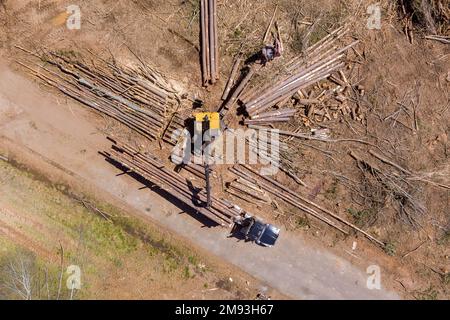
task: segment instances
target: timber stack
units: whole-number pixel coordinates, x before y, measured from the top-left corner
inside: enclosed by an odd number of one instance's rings
[[[256,86],[241,95],[240,100],[245,107],[250,119],[246,120],[246,124],[264,124],[276,122],[286,122],[294,116],[296,110],[290,109],[281,109],[274,111],[266,111],[270,108],[277,105],[283,105],[285,101],[297,94],[302,90],[315,84],[327,78],[345,66],[345,61],[346,52],[359,42],[355,41],[348,45],[340,48],[336,42],[347,33],[348,29],[344,27],[340,27],[332,32],[328,35],[306,50],[304,55],[296,57],[287,63],[283,68],[285,71],[279,75],[277,80],[272,82],[263,88]]]
[[[114,143],[111,150],[103,153],[107,160],[120,165],[123,168],[138,175],[192,209],[198,214],[202,215],[221,226],[229,227],[233,224],[234,218],[240,215],[242,210],[238,207],[227,201],[212,195],[212,205],[206,208],[207,194],[205,190],[194,187],[190,180],[164,166],[159,159],[147,153],[142,153],[137,149],[129,145],[118,142],[112,138],[108,138]]]
[[[34,55],[44,61],[44,65],[34,62],[18,62],[47,84],[59,90],[66,95],[101,114],[112,118],[151,141],[161,138],[172,113],[179,107],[180,100],[176,91],[172,89],[168,82],[154,69],[149,66],[145,65],[136,68],[121,66],[98,59],[95,63],[84,62],[81,58],[72,54],[60,52],[50,52],[42,55]]]
[[[214,84],[219,78],[219,48],[218,41],[217,18],[217,5],[216,0],[201,0],[201,9],[200,7],[201,15],[200,23],[201,35],[201,46],[202,68],[203,85]]]

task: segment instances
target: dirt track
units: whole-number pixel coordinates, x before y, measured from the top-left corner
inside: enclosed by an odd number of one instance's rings
[[[38,86],[12,71],[4,64],[0,64],[0,148],[5,149],[7,144],[13,144],[16,150],[27,150],[28,155],[42,155],[41,160],[34,163],[37,168],[46,162],[70,175],[75,176],[91,188],[97,188],[106,191],[113,201],[121,201],[126,203],[140,215],[145,215],[167,228],[185,237],[197,245],[233,264],[290,297],[302,299],[382,299],[399,298],[396,294],[383,290],[367,290],[366,285],[367,276],[364,270],[357,269],[347,261],[334,255],[322,248],[316,248],[307,243],[300,237],[284,232],[275,248],[268,249],[226,238],[227,230],[223,229],[202,227],[202,223],[187,214],[178,214],[180,209],[147,189],[142,189],[142,185],[126,175],[117,176],[120,172],[105,161],[97,152],[109,149],[110,144],[96,127],[93,115],[81,107],[66,101],[61,101],[41,91]],[[367,267],[372,263],[366,261]]]

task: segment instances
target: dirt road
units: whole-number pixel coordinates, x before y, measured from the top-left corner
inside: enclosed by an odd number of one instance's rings
[[[69,101],[64,101],[42,91],[38,85],[12,71],[6,64],[0,62],[0,148],[8,140],[46,158],[51,163],[82,179],[92,186],[107,191],[114,198],[124,201],[137,212],[144,214],[165,227],[189,239],[196,245],[201,247],[246,271],[270,286],[291,297],[299,299],[391,299],[399,298],[396,294],[385,290],[370,290],[366,288],[367,275],[365,271],[356,268],[347,261],[328,252],[324,249],[314,248],[299,237],[282,230],[282,234],[275,248],[265,248],[228,238],[226,229],[203,227],[201,223],[187,214],[179,214],[180,209],[147,189],[127,175],[117,176],[120,172],[105,161],[97,152],[108,149],[110,144],[96,127],[86,109]]]

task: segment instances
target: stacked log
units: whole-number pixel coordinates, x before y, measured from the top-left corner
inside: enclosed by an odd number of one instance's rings
[[[138,175],[195,211],[219,225],[226,227],[231,227],[236,216],[240,215],[241,211],[238,207],[225,200],[212,196],[212,205],[206,208],[207,195],[204,189],[194,188],[188,179],[164,166],[157,158],[147,153],[143,153],[129,145],[118,142],[111,138],[109,138],[114,144],[111,150],[103,153],[108,160]]]
[[[174,112],[170,118],[166,127],[163,134],[163,141],[168,143],[172,145],[176,145],[180,137],[177,137],[176,131],[177,132],[179,132],[185,127],[184,120],[181,115],[177,112]]]
[[[222,117],[226,115],[229,110],[234,106],[238,99],[240,100],[240,96],[254,75],[261,67],[260,65],[251,65],[241,70],[242,77],[237,83],[233,91],[229,93],[227,99],[220,109],[220,113]]]
[[[246,119],[244,122],[246,125],[255,124],[261,125],[266,124],[270,124],[276,122],[282,122],[289,121],[291,117],[293,117],[297,111],[296,109],[281,109],[279,110],[271,111],[263,113],[258,114],[254,116],[250,119]]]
[[[176,164],[178,165],[179,169],[183,169],[187,171],[194,176],[204,181],[206,180],[205,174],[206,170],[205,165],[197,164],[196,164],[192,162],[183,163],[183,158],[172,153],[171,157],[171,161]]]
[[[230,92],[232,88],[235,84],[236,78],[238,74],[239,68],[242,61],[242,59],[239,55],[234,61],[230,75],[228,79],[222,95],[221,100],[225,101],[228,99]]]
[[[265,203],[270,203],[271,201],[270,197],[261,188],[243,179],[239,178],[227,184],[227,187],[226,191],[233,196],[242,200],[248,203],[259,205]]]
[[[160,138],[166,125],[166,119],[178,105],[179,100],[176,93],[170,87],[163,77],[150,67],[142,68],[132,68],[121,66],[103,61],[96,61],[96,63],[88,64],[74,57],[55,52],[51,52],[39,57],[47,65],[38,65],[37,70],[22,62],[18,63],[32,71],[34,75],[59,90],[66,95],[101,114],[112,118],[148,139],[153,140]]]
[[[201,45],[202,67],[202,71],[203,85],[207,86],[209,83],[214,84],[219,78],[219,49],[217,27],[217,5],[216,0],[201,0],[201,5],[200,9],[201,13],[200,25],[201,33]]]
[[[348,32],[346,28],[341,27],[330,34],[308,49],[303,57],[298,57],[288,62],[285,67],[286,73],[282,75],[278,81],[262,88],[255,88],[246,93],[244,93],[240,99],[251,119],[246,122],[249,124],[258,124],[272,122],[281,122],[288,121],[295,113],[289,109],[285,110],[279,110],[274,114],[265,112],[266,110],[278,104],[282,104],[304,88],[314,85],[320,81],[329,77],[335,72],[341,69],[345,64],[344,59],[347,51],[359,42],[355,41],[348,45],[342,48],[338,48],[337,41]]]
[[[254,169],[246,165],[237,165],[229,169],[230,171],[239,177],[259,187],[274,197],[283,201],[287,204],[299,209],[317,219],[323,222],[345,234],[349,234],[348,228],[364,235],[365,237],[383,247],[384,243],[363,230],[356,226],[329,210],[300,195],[289,188],[283,185],[270,177],[261,175]]]

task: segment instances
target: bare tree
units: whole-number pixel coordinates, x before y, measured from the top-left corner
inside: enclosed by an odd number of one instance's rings
[[[9,290],[13,295],[25,300],[31,300],[33,292],[33,276],[35,267],[35,263],[33,258],[20,254],[14,259],[9,261],[4,269],[4,279],[2,285],[5,289]]]

